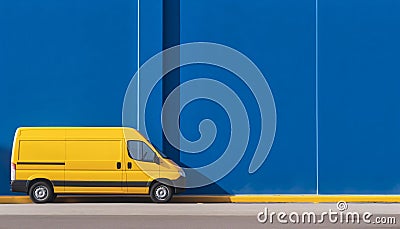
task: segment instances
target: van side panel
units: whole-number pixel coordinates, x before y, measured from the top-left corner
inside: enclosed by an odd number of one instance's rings
[[[23,140],[19,142],[19,162],[64,162],[65,158],[65,141],[57,141],[35,140]]]
[[[66,140],[66,147],[65,174],[65,193],[89,193],[96,194],[101,193],[114,194],[119,194],[124,192],[122,161],[122,140],[110,139],[91,140]],[[117,166],[119,162],[121,167]]]
[[[54,186],[54,191],[57,193],[63,192],[64,188],[61,182],[64,180],[65,150],[65,141],[61,140],[50,141],[44,140],[20,140],[18,143],[18,153],[16,165],[16,180],[23,181],[30,181],[37,178],[42,178],[50,180]]]

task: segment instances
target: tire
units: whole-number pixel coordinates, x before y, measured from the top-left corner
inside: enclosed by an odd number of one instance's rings
[[[46,203],[51,202],[54,200],[55,196],[53,191],[53,187],[47,182],[39,181],[37,182],[36,182],[30,187],[29,192],[30,199],[35,203]]]
[[[173,190],[170,186],[160,183],[157,182],[151,186],[150,193],[151,200],[156,203],[165,203],[170,201],[173,195]]]

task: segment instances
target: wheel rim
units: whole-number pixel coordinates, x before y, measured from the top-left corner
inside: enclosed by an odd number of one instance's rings
[[[167,199],[167,198],[169,194],[169,190],[166,186],[162,185],[161,185],[157,187],[155,191],[155,197],[159,200],[163,200]]]
[[[40,185],[41,186],[37,186],[34,190],[34,195],[35,199],[40,200],[45,200],[47,198],[48,194],[48,188],[46,186]]]

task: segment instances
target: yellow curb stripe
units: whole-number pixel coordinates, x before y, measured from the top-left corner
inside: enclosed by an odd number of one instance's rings
[[[31,203],[31,201],[28,196],[0,196],[0,204],[18,204]]]
[[[329,203],[341,201],[352,202],[383,203],[400,203],[400,195],[236,195],[232,196],[224,195],[178,195],[173,198],[172,202],[191,203],[264,203]],[[28,196],[0,196],[0,204],[16,204],[31,203],[31,202]],[[84,202],[90,200],[97,200],[102,203],[102,197],[75,197],[71,196],[65,197],[57,198],[58,202],[64,202],[73,203]]]
[[[343,201],[350,202],[400,202],[400,195],[239,195],[235,196],[231,196],[230,198],[232,202],[280,202],[299,203],[304,202],[323,203]]]

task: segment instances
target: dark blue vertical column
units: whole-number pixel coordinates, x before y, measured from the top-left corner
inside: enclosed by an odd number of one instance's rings
[[[162,4],[163,0],[154,0],[150,1],[140,1],[140,16],[139,25],[140,30],[139,35],[140,36],[139,43],[140,46],[139,51],[139,60],[141,66],[153,56],[162,51],[162,12],[163,14]],[[162,94],[162,82],[158,82],[153,89],[146,104],[145,119],[146,123],[145,123],[148,136],[151,142],[159,148],[162,148],[162,130],[160,116],[161,118]],[[161,74],[162,70],[162,63],[156,66],[153,66],[153,70]],[[136,14],[136,11],[131,13]]]
[[[180,44],[180,0],[163,0],[163,50],[167,49]],[[180,85],[180,72],[179,68],[178,68],[165,75],[162,82],[162,97],[163,103],[171,92],[173,90]],[[180,151],[171,145],[163,133],[163,151],[172,159],[176,162],[180,162]],[[175,56],[169,56],[163,55],[163,66],[179,64],[180,59],[179,55]],[[164,125],[164,128],[168,128],[176,122],[176,117],[170,117],[168,110],[162,117]],[[176,106],[170,109],[179,109],[179,100],[174,103]],[[179,138],[179,132],[175,133],[171,133],[176,136],[170,136],[177,139]]]

